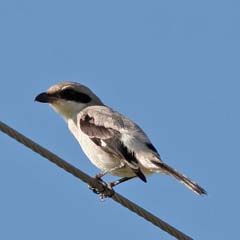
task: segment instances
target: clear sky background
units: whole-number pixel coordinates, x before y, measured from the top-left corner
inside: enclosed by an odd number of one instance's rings
[[[78,144],[69,132],[64,121],[47,106],[33,101],[35,96],[57,82],[64,80],[78,81],[88,86],[96,92],[106,104],[118,110],[137,122],[147,133],[165,161],[196,181],[208,190],[208,196],[204,197],[197,196],[181,184],[167,176],[157,175],[150,177],[147,185],[136,179],[117,187],[117,191],[181,230],[196,239],[237,239],[239,235],[239,209],[240,197],[239,124],[240,120],[239,105],[240,74],[239,70],[240,60],[240,1],[173,1],[76,1],[47,0],[37,1],[21,0],[0,1],[0,81],[1,85],[0,104],[0,119],[54,152],[92,176],[99,172],[85,157]],[[17,239],[31,240],[56,239],[60,240],[67,239],[173,239],[173,238],[109,199],[104,202],[99,201],[98,196],[89,191],[86,185],[33,152],[6,136],[0,133],[1,162],[0,173],[0,239],[8,240]],[[111,180],[116,178],[106,177]]]

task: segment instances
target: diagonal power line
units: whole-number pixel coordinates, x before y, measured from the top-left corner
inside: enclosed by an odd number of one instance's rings
[[[4,133],[11,137],[42,156],[71,174],[88,184],[102,194],[107,197],[109,197],[120,204],[156,226],[160,228],[176,238],[180,240],[193,240],[193,239],[175,228],[164,221],[155,216],[151,213],[119,194],[112,190],[108,188],[102,183],[91,177],[72,165],[62,159],[53,153],[23,135],[7,125],[0,120],[0,130]]]

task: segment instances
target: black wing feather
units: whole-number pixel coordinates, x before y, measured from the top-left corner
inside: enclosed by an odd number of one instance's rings
[[[122,154],[126,160],[134,166],[136,166],[138,162],[138,161],[134,152],[130,152],[128,148],[121,142],[118,148],[119,150]],[[145,175],[144,175],[140,169],[135,167],[131,167],[131,168],[134,172],[142,181],[147,182]]]

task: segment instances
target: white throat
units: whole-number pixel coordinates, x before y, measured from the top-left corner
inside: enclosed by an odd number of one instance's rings
[[[74,102],[72,101],[59,100],[55,102],[50,104],[51,107],[65,119],[65,121],[68,121],[70,119],[74,119],[78,113],[86,107],[88,106],[86,104]]]

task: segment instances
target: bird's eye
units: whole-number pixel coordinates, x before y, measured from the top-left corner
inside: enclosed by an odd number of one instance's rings
[[[65,97],[69,96],[73,94],[73,89],[67,88],[62,89],[59,93],[59,94],[61,97]]]
[[[80,92],[77,91],[71,88],[66,88],[62,89],[59,93],[60,98],[70,101],[73,101],[81,103],[88,103],[92,100],[91,99],[87,94]]]

